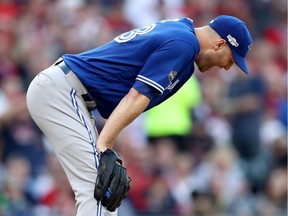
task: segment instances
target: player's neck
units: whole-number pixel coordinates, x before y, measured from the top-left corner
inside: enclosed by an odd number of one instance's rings
[[[200,50],[198,55],[197,56],[195,60],[196,64],[199,60],[199,59],[203,58],[206,48],[207,49],[210,42],[207,30],[205,26],[201,27],[195,28],[195,32],[200,46]]]
[[[213,43],[213,39],[211,38],[211,34],[210,30],[211,30],[209,26],[205,26],[201,27],[195,28],[196,35],[200,45],[200,51],[206,49],[210,48],[211,47]]]

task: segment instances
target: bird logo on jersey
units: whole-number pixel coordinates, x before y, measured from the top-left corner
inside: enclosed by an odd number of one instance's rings
[[[177,79],[174,83],[173,81],[177,75],[177,72],[172,70],[173,71],[170,71],[169,75],[168,73],[169,84],[166,88],[166,89],[171,90],[174,88],[179,81],[179,79]]]
[[[174,79],[177,75],[177,72],[175,71],[171,71],[168,75],[169,80],[170,84],[171,84]]]

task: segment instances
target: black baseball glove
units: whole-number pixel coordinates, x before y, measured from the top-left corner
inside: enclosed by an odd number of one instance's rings
[[[130,183],[131,179],[128,176],[126,170],[124,166],[122,166],[122,161],[119,155],[114,151],[108,148],[108,149],[101,153],[100,161],[98,170],[98,174],[95,185],[94,196],[97,201],[101,201],[101,204],[107,208],[111,212],[115,211],[120,205],[122,201],[126,196],[130,188]]]

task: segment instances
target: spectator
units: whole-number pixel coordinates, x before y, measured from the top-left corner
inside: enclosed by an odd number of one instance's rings
[[[258,210],[259,208],[259,214],[264,216],[268,216],[273,215],[282,216],[287,215],[287,165],[286,168],[277,168],[273,170],[272,171],[268,179],[265,190],[265,195],[267,196],[262,196],[262,199],[260,200]]]
[[[42,135],[33,122],[28,112],[26,105],[25,97],[25,93],[22,87],[22,81],[19,76],[14,75],[10,75],[5,77],[2,81],[2,88],[5,100],[8,101],[2,106],[6,107],[5,111],[0,117],[0,123],[2,120],[2,126],[1,130],[3,134],[2,139],[4,143],[3,150],[3,159],[4,161],[11,155],[9,154],[20,153],[28,159],[31,165],[31,169],[32,175],[36,175],[43,167],[45,162],[43,159],[45,154],[42,143]]]
[[[2,189],[0,194],[2,202],[0,208],[1,215],[8,216],[12,215],[15,216],[31,216],[33,211],[34,203],[31,192],[29,189],[31,181],[31,169],[29,161],[25,157],[18,155],[11,155],[8,159],[6,163],[5,175]]]
[[[198,106],[202,102],[201,95],[201,91],[197,77],[193,77],[172,97],[160,105],[148,111],[145,115],[144,122],[146,130],[147,135],[152,145],[157,139],[168,138],[173,140],[176,144],[178,149],[182,151],[189,149],[187,145],[187,140],[191,133],[193,125],[193,109]]]

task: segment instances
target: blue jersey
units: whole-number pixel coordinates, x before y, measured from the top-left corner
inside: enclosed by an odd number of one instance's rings
[[[97,108],[102,117],[107,118],[125,95],[133,87],[138,91],[151,99],[150,103],[146,109],[147,110],[159,104],[174,94],[191,76],[194,70],[194,61],[200,50],[200,46],[196,36],[192,20],[188,18],[183,18],[172,20],[166,20],[159,22],[121,34],[113,40],[106,44],[97,48],[78,54],[65,54],[63,58],[68,67],[74,72],[86,88],[97,104]]]

